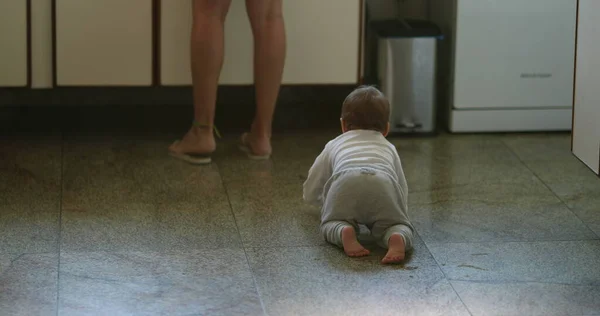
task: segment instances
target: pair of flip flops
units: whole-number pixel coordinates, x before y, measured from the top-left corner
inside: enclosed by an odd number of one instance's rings
[[[212,153],[178,153],[170,151],[169,154],[173,157],[192,164],[199,165],[208,164],[212,162],[211,157]],[[239,149],[247,154],[248,158],[255,160],[266,160],[270,158],[270,154],[264,155],[258,155],[253,153],[248,140],[248,133],[244,133],[241,137],[240,142]],[[178,139],[175,143],[181,142]]]

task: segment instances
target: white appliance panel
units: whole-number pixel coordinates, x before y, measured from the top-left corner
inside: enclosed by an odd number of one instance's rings
[[[572,106],[576,15],[576,1],[564,0],[458,0],[457,4],[453,107],[457,109],[466,109],[555,108]]]

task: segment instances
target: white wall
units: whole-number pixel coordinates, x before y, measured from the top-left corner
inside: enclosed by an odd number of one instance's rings
[[[600,174],[600,53],[600,23],[600,0],[579,0],[578,42],[577,47],[575,97],[574,108],[573,145],[573,153],[595,172]]]

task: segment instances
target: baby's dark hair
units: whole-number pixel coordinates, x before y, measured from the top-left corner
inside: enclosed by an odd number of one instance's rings
[[[389,102],[382,92],[372,86],[361,86],[349,94],[344,101],[342,108],[341,118],[343,119],[346,130],[354,130],[358,129],[373,130],[381,132],[385,132],[389,121],[390,109]]]

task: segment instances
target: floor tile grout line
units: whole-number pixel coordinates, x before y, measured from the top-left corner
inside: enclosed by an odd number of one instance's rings
[[[567,242],[580,242],[599,241],[600,238],[595,238],[591,239],[581,239],[559,240],[507,240],[485,241],[476,241],[454,242],[434,242],[430,241],[428,242],[424,240],[422,241],[427,245],[457,245],[464,244],[468,245],[477,244],[483,244],[506,243],[544,243]],[[316,244],[314,245],[282,245],[260,246],[246,246],[240,247],[246,250],[255,249],[271,249],[294,248],[311,248],[328,247],[331,245],[323,244]]]
[[[264,315],[268,315],[263,300],[254,272],[250,263],[249,257],[244,243],[235,213],[233,208],[233,204],[231,203],[231,199],[224,180],[221,174],[219,166],[217,164],[217,170],[219,174],[219,179],[221,180],[221,184],[225,193],[231,214],[234,221],[235,226],[238,236],[241,248],[243,250],[246,260],[247,265],[253,281],[254,287],[258,295],[261,306]]]
[[[64,146],[65,139],[64,130],[61,133],[60,146],[61,144],[60,167],[60,174],[59,207],[58,226],[57,255],[57,270],[56,293],[56,315],[59,316],[60,300],[60,281],[61,259],[62,230],[62,219],[63,199],[64,177],[64,159],[65,161],[64,152]]]
[[[593,234],[598,238],[600,238],[600,234],[597,233],[584,221],[574,212],[572,208],[568,206],[566,202],[552,190],[548,184],[540,178],[538,174],[533,170],[530,167],[526,162],[522,160],[520,156],[502,139],[502,142],[517,158],[543,185],[573,214],[576,218],[580,220],[583,225]]]
[[[458,245],[463,244],[467,245],[480,244],[511,243],[545,243],[568,242],[585,242],[600,241],[600,238],[590,238],[588,239],[565,239],[561,240],[561,239],[554,240],[550,239],[539,240],[505,240],[475,241],[453,242],[423,241],[427,244],[434,245]]]
[[[433,254],[434,253],[430,250],[428,245],[422,239],[419,233],[415,229],[415,235],[416,235],[422,240],[425,247],[433,259],[441,273],[442,273],[444,277],[448,282],[452,289],[455,293],[467,311],[471,316],[473,316],[473,314],[470,310],[468,306],[455,288],[450,279],[447,275],[443,269],[441,265]]]
[[[585,287],[600,287],[599,285],[591,284],[579,284],[559,282],[530,281],[514,280],[496,280],[498,281],[490,280],[479,280],[457,279],[448,279],[448,281],[452,281],[469,283],[482,284],[496,285],[511,284],[531,284],[554,285],[564,286]]]
[[[274,246],[246,246],[242,247],[246,250],[263,249],[283,249],[287,248],[289,249],[310,248],[317,248],[330,247],[330,245],[288,245],[276,245]]]

